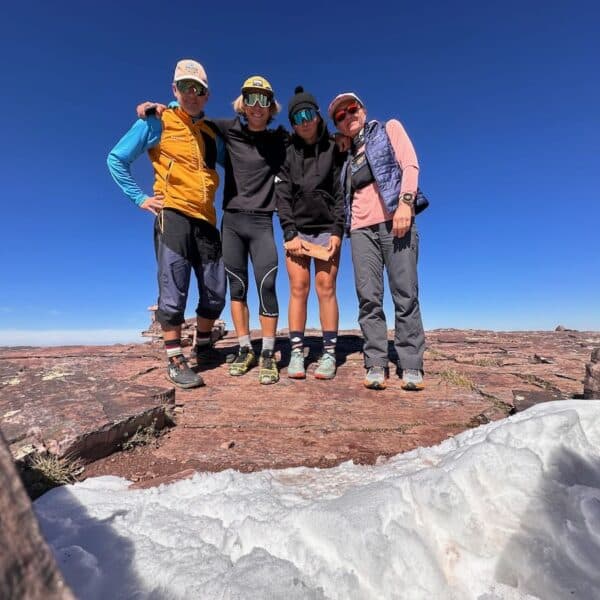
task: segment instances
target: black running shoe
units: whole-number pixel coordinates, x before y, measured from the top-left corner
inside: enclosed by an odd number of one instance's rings
[[[221,364],[223,358],[221,352],[216,349],[212,343],[206,344],[197,344],[192,347],[191,356],[196,358],[197,365],[217,365]]]

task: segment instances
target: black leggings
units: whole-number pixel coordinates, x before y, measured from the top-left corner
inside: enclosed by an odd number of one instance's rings
[[[229,285],[231,299],[246,302],[248,287],[248,256],[251,259],[259,298],[259,312],[261,316],[278,317],[278,304],[276,294],[276,278],[278,266],[278,256],[273,234],[272,213],[264,212],[225,211],[222,220],[222,238],[223,258]]]

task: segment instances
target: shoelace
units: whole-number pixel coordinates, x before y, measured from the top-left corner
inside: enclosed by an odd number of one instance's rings
[[[267,357],[263,357],[263,368],[268,370],[272,369],[272,364],[273,358],[269,356],[265,356]]]
[[[172,366],[176,367],[178,369],[182,369],[186,367],[187,365],[187,361],[185,357],[186,356],[180,355],[178,356],[172,357],[170,360]]]

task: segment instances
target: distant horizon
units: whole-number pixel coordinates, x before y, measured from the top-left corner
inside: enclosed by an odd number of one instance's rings
[[[22,330],[10,329],[0,330],[0,348],[27,347],[91,346],[100,346],[122,344],[142,343],[149,342],[151,338],[142,336],[142,332],[147,328],[135,329],[52,329]],[[527,327],[501,328],[451,325],[445,326],[425,327],[426,333],[442,330],[467,331],[488,331],[496,333],[527,332],[552,332],[557,331],[557,327],[562,327],[566,330],[595,333],[600,332],[600,328],[584,328],[572,326],[565,322],[549,327],[525,328]],[[357,324],[353,327],[339,327],[340,334],[347,332],[356,332],[360,335],[360,330]],[[309,336],[312,332],[321,332],[320,327],[307,326],[306,331]],[[284,335],[288,327],[278,327],[278,334]],[[229,333],[234,329],[224,318],[226,329]],[[251,329],[252,333],[260,333],[258,325],[254,324]],[[388,326],[388,331],[393,332],[393,327]],[[254,335],[252,339],[260,339],[260,336]]]

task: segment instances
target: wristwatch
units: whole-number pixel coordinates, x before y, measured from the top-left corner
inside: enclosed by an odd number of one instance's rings
[[[408,193],[404,193],[400,196],[400,200],[406,204],[412,207],[414,206],[415,200],[415,194],[410,192],[406,192]]]
[[[298,234],[298,232],[294,229],[290,229],[285,231],[284,236],[284,242],[288,242],[295,238]]]

